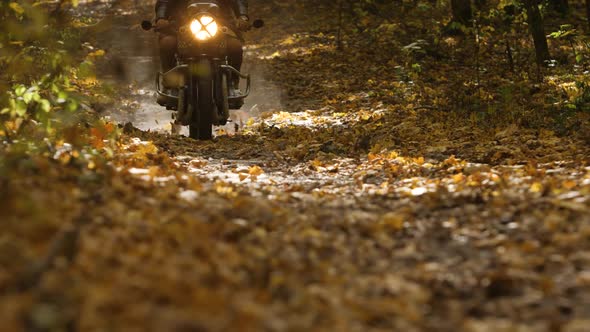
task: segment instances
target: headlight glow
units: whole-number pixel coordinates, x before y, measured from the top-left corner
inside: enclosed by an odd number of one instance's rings
[[[206,28],[207,31],[212,37],[216,35],[218,30],[218,28],[217,23],[213,21],[213,22],[207,25]]]
[[[198,32],[201,31],[202,27],[201,22],[200,24],[199,20],[193,20],[190,25],[190,29],[193,34],[197,35]]]
[[[207,15],[203,15],[198,18],[193,20],[190,25],[190,29],[196,39],[203,41],[207,40],[213,37],[217,34],[218,30],[218,26],[213,17]]]
[[[214,21],[214,19],[212,17],[205,15],[201,17],[200,16],[200,20],[202,24],[206,26],[207,25]]]
[[[195,35],[197,39],[202,40],[206,40],[210,38],[210,35],[205,30],[201,30]]]

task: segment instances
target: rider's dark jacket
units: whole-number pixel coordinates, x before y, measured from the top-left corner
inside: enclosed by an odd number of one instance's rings
[[[156,19],[168,19],[176,17],[183,12],[187,5],[188,0],[157,0],[156,5]],[[220,6],[222,14],[223,12],[229,17],[232,13],[238,17],[243,15],[248,16],[248,0],[220,0],[217,1]]]

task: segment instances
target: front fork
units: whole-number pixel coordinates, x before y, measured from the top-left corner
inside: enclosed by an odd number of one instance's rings
[[[246,97],[250,94],[251,88],[251,77],[240,72],[225,61],[214,59],[210,62],[210,68],[194,70],[195,64],[202,63],[200,59],[191,59],[189,64],[182,64],[165,73],[158,73],[156,79],[156,84],[157,92],[160,96],[164,97],[169,108],[177,110],[176,121],[183,125],[188,125],[192,123],[193,113],[199,111],[190,106],[196,104],[192,99],[197,97],[196,88],[200,70],[210,70],[210,74],[214,76],[214,97],[217,108],[215,124],[225,124],[229,116],[229,104],[241,104]],[[241,79],[245,79],[247,84],[245,92],[239,95],[234,95],[234,80],[230,79],[234,76],[238,76]],[[164,89],[177,91],[177,95],[170,94]]]

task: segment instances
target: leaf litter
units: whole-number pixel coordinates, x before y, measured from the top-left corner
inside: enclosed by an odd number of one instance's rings
[[[330,52],[326,36],[293,34],[294,27],[271,18],[270,23],[283,31],[254,35],[260,57],[278,76],[289,66],[296,74],[284,75],[290,96],[285,107],[308,109],[312,98],[320,111],[281,112],[250,123],[240,135],[220,135],[212,142],[197,142],[183,137],[143,131],[127,126],[114,151],[107,153],[102,132],[93,132],[93,147],[105,152],[105,159],[83,164],[76,162],[81,156],[65,147],[52,159],[30,157],[2,178],[2,217],[5,231],[0,237],[0,319],[9,331],[77,329],[83,331],[114,330],[197,331],[240,330],[273,331],[326,330],[349,331],[583,331],[590,323],[590,171],[587,149],[574,138],[562,138],[550,131],[510,127],[492,133],[466,125],[452,127],[408,102],[388,105],[358,90],[345,77],[335,77],[331,93],[324,93],[322,75],[332,68],[347,68],[361,59],[334,55],[329,68],[311,48],[313,40],[321,40],[315,51]],[[58,256],[36,281],[17,287],[29,268],[43,259],[53,239],[73,227],[80,231],[71,256]],[[280,9],[280,4],[258,4],[261,15]],[[308,86],[287,85],[303,76],[307,77]],[[304,56],[308,69],[296,66]],[[308,12],[296,5],[299,14]]]

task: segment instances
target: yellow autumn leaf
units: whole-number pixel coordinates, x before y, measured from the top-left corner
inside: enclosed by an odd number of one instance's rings
[[[538,193],[542,191],[543,190],[543,186],[540,182],[536,182],[532,184],[530,188],[530,191],[534,193]]]
[[[247,177],[248,179],[248,174],[243,173],[239,173],[239,177],[240,181],[244,181]]]
[[[19,15],[22,15],[25,11],[23,7],[19,4],[16,2],[11,2],[9,5],[10,8]]]
[[[105,55],[107,53],[104,50],[100,49],[98,50],[97,50],[88,54],[89,57],[101,57]]]
[[[258,176],[264,173],[264,171],[260,167],[255,165],[249,168],[248,173],[252,176]]]
[[[400,214],[391,212],[389,212],[382,216],[379,222],[381,226],[395,230],[400,230],[403,228],[404,220],[404,216]]]
[[[465,175],[463,173],[459,173],[452,176],[454,184],[455,183],[459,183],[465,180]]]
[[[574,181],[572,180],[568,180],[563,183],[563,187],[568,190],[570,190],[576,187],[577,185],[578,184]]]

